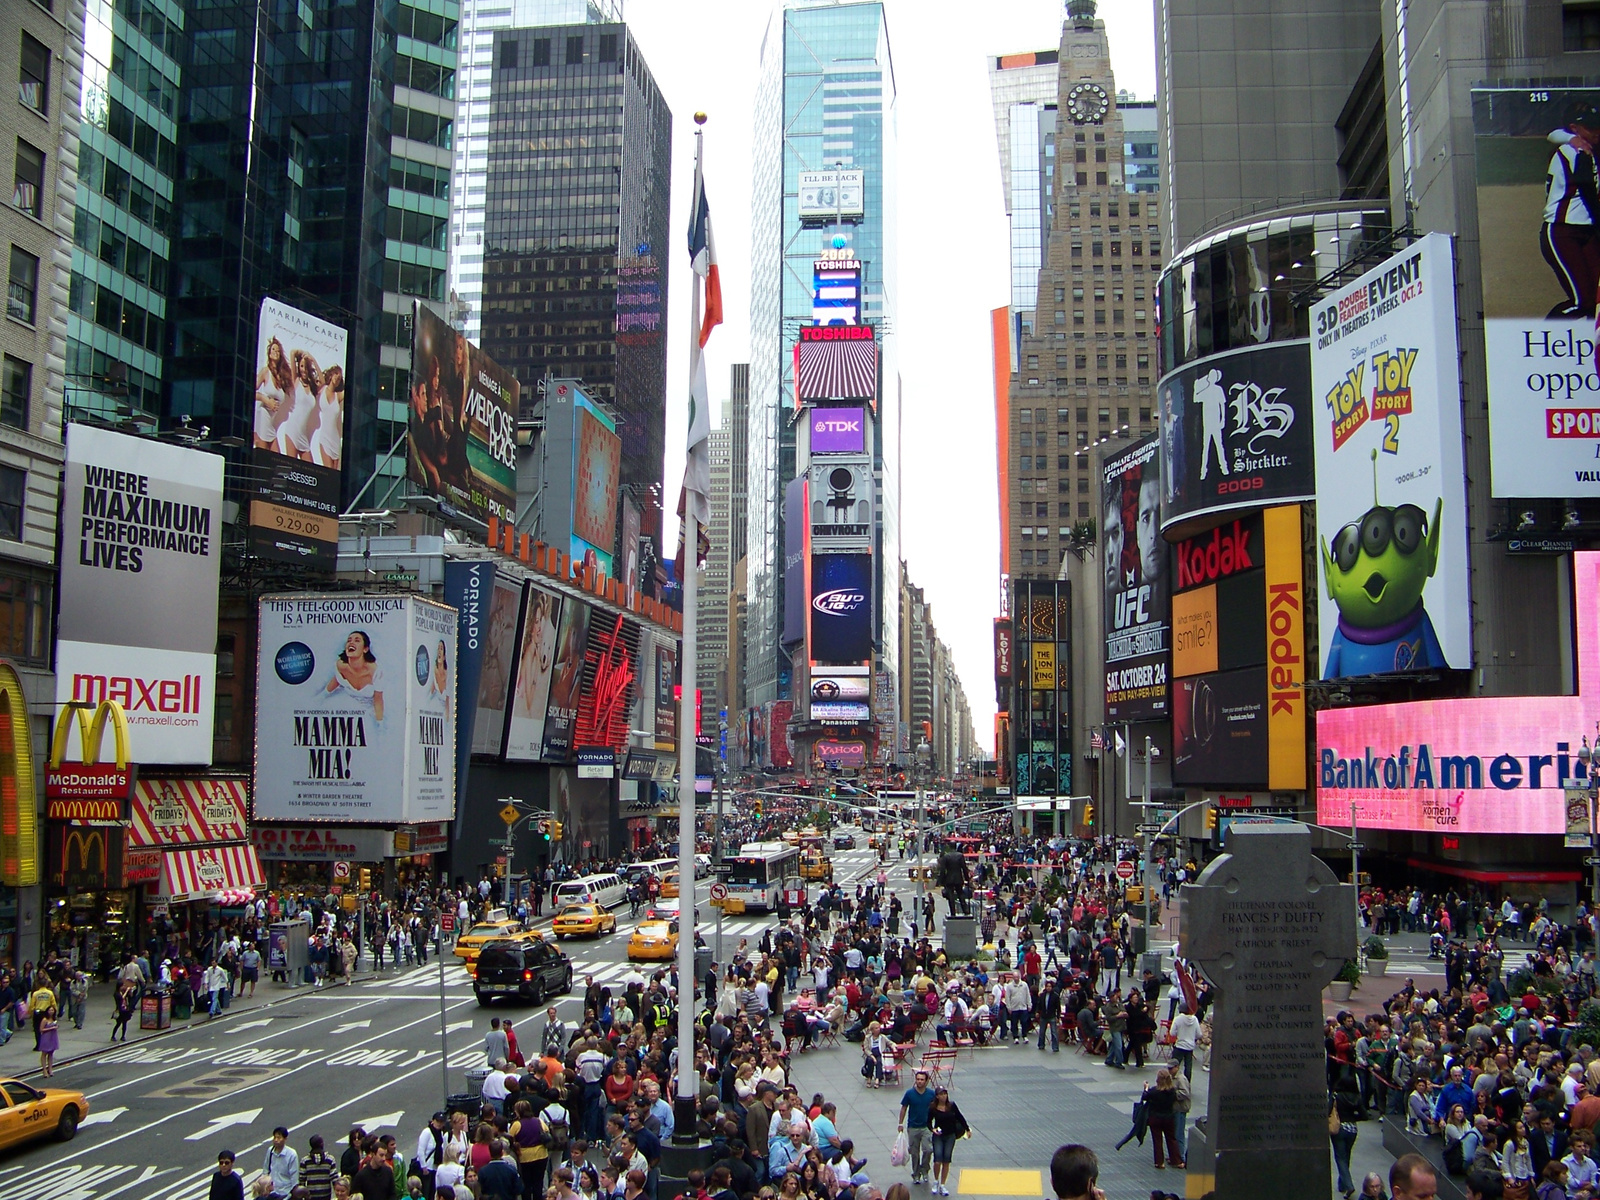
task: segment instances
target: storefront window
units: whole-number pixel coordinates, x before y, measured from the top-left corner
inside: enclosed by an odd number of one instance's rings
[[[102,980],[107,979],[121,964],[123,952],[134,948],[132,921],[132,892],[125,890],[109,890],[100,892],[83,892],[51,899],[49,905],[48,946],[69,959],[75,966]],[[16,894],[10,889],[0,889],[10,894],[10,914],[8,930],[15,931]],[[7,923],[0,908],[0,926]]]

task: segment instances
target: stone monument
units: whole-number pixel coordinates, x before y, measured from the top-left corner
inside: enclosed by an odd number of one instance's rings
[[[1327,1083],[1321,997],[1323,988],[1358,951],[1350,917],[1354,907],[1351,886],[1339,884],[1330,868],[1312,856],[1310,831],[1304,824],[1234,825],[1228,836],[1229,849],[1182,890],[1181,954],[1200,968],[1216,990],[1211,1015],[1213,1033],[1206,1142],[1215,1156],[1215,1193],[1230,1200],[1280,1200],[1289,1179],[1295,1195],[1324,1196],[1331,1194]],[[1204,1176],[1206,1165],[1195,1163],[1190,1171]]]

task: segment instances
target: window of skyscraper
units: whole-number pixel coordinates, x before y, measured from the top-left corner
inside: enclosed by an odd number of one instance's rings
[[[499,65],[500,69],[516,69],[518,65],[518,55],[520,42],[509,38],[501,43]]]
[[[532,42],[532,66],[539,67],[548,67],[551,62],[551,40],[547,38],[535,38]]]
[[[14,568],[0,575],[0,654],[30,665],[47,665],[50,645],[50,616],[52,605],[52,587],[49,578],[20,568]],[[12,473],[22,477],[22,471]],[[20,522],[20,508],[16,514]]]
[[[7,315],[31,325],[35,322],[39,259],[13,244],[10,255],[7,304]]]
[[[0,467],[0,537],[21,541],[23,529],[23,516],[25,505],[26,471],[10,467]]]
[[[616,34],[600,34],[598,41],[598,59],[602,62],[616,62],[618,57],[618,40]]]
[[[31,386],[31,364],[10,355],[5,355],[3,361],[3,373],[0,377],[0,424],[26,429],[27,425]]]
[[[19,137],[16,143],[16,153],[14,171],[13,205],[36,218],[41,215],[45,157],[43,152]]]
[[[583,37],[580,35],[567,37],[566,54],[566,65],[577,65],[583,62]]]
[[[46,46],[24,31],[21,36],[19,79],[19,98],[22,104],[42,114],[47,112],[50,51]]]

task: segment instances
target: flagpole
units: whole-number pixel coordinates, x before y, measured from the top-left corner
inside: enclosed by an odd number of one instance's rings
[[[679,723],[679,938],[677,948],[678,999],[678,1086],[674,1108],[674,1141],[695,1142],[699,1091],[695,1055],[695,974],[694,959],[697,891],[694,873],[696,844],[695,802],[696,770],[697,612],[699,532],[694,503],[684,504],[682,569],[683,631],[681,654],[681,707]],[[700,284],[691,277],[690,367],[691,393],[700,345]],[[696,113],[694,189],[692,203],[698,205],[702,190],[703,113]]]

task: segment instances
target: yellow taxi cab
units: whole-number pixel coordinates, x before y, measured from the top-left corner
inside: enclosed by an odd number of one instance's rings
[[[679,938],[676,922],[669,923],[663,920],[645,920],[637,926],[630,937],[628,945],[628,959],[658,959],[671,960],[676,954]]]
[[[59,1141],[69,1141],[75,1136],[80,1123],[90,1110],[89,1102],[82,1092],[66,1089],[49,1088],[39,1089],[18,1080],[0,1078],[0,1148],[7,1148],[50,1135]]]
[[[454,946],[454,954],[469,964],[475,962],[483,945],[492,940],[500,940],[521,932],[523,927],[520,921],[510,917],[504,908],[493,908],[487,913],[485,919],[473,925],[458,936]]]
[[[680,896],[679,872],[673,870],[661,878],[659,898],[674,898]]]
[[[809,852],[801,856],[799,868],[799,873],[802,879],[831,881],[833,874],[833,869],[831,861],[827,856],[813,852]]]
[[[552,923],[552,931],[557,938],[580,936],[599,936],[616,931],[617,925],[616,916],[600,906],[592,904],[572,904],[562,907],[556,914]]]

